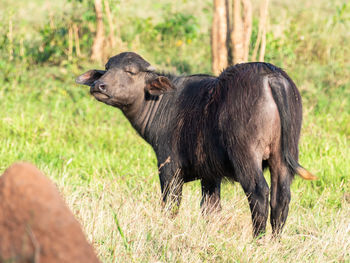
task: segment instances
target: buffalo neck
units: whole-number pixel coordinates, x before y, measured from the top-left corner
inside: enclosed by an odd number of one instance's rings
[[[152,140],[153,134],[153,129],[152,124],[156,115],[160,105],[162,104],[164,99],[164,95],[157,96],[153,96],[146,94],[142,101],[136,103],[130,107],[123,109],[122,110],[125,116],[127,117],[131,124],[136,130],[148,143],[152,144]]]
[[[158,96],[152,96],[146,93],[145,96],[140,97],[139,101],[122,110],[132,125],[143,138],[156,150],[159,144],[163,144],[169,139],[169,135],[173,126],[172,124],[176,124],[178,101],[178,98],[185,87],[191,83],[201,81],[201,80],[214,77],[207,75],[192,75],[188,76],[173,77],[171,80],[176,88],[175,91]]]

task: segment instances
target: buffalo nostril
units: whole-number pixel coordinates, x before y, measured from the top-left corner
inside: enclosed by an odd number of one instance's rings
[[[103,92],[107,91],[106,90],[106,85],[102,83],[101,82],[98,86],[99,90]]]

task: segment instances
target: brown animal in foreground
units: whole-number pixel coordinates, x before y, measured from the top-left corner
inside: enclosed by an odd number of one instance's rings
[[[99,262],[92,247],[87,241],[78,222],[64,202],[57,189],[35,166],[25,163],[17,163],[10,166],[0,178],[0,262]]]

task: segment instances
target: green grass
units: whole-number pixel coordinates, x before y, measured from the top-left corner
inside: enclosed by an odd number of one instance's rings
[[[150,146],[140,138],[119,110],[97,102],[89,94],[88,89],[75,84],[74,80],[77,75],[89,69],[102,66],[86,64],[86,54],[82,61],[76,58],[69,64],[64,57],[60,66],[30,64],[15,57],[14,61],[8,61],[6,42],[1,42],[0,61],[0,173],[15,161],[22,160],[33,163],[55,182],[83,227],[88,238],[93,244],[102,262],[350,262],[350,93],[349,26],[336,10],[344,1],[311,1],[306,4],[300,0],[288,4],[279,0],[274,0],[271,5],[271,23],[268,36],[267,61],[285,68],[300,89],[304,104],[304,118],[300,146],[300,163],[318,176],[319,180],[312,182],[304,181],[297,176],[293,183],[290,211],[285,230],[280,240],[270,240],[271,228],[267,229],[269,235],[260,243],[252,239],[249,207],[239,184],[224,183],[222,191],[223,212],[208,221],[201,217],[199,208],[200,196],[200,187],[198,182],[187,183],[184,188],[184,198],[178,216],[174,219],[165,216],[161,210],[159,182],[155,155]],[[140,53],[159,68],[178,69],[178,63],[188,64],[192,73],[204,72],[210,69],[209,27],[210,23],[210,1],[205,1],[196,7],[193,1],[183,1],[181,5],[169,5],[175,12],[193,11],[200,25],[201,35],[190,44],[186,43],[180,47],[174,47],[174,43],[148,43],[137,37],[113,52],[129,49]],[[36,30],[39,25],[48,21],[43,8],[35,17],[23,11],[25,7],[24,2],[16,7],[6,0],[0,16],[8,21],[11,11],[14,19],[22,14],[24,18],[14,25],[14,31],[29,41],[37,39]],[[152,16],[157,18],[154,23],[158,22],[162,8],[172,1],[164,0],[159,5],[146,0],[144,10],[138,9],[134,15],[143,19]],[[130,20],[136,0],[121,3],[120,25],[126,31],[133,26]],[[60,10],[57,15],[70,11],[70,4],[63,7],[59,2],[50,8]],[[7,21],[0,31],[3,36],[7,34]],[[39,0],[29,6],[31,10],[44,1]]]

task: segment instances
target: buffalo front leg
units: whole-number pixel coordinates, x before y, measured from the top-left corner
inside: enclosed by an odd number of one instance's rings
[[[214,180],[210,179],[201,179],[202,198],[200,204],[202,212],[204,215],[221,211],[220,197],[221,179],[222,178],[218,178]]]
[[[172,217],[177,215],[180,205],[182,197],[182,189],[184,183],[182,179],[181,169],[170,163],[164,167],[159,166],[159,174],[161,187],[162,197],[162,205],[164,210],[169,212]]]

